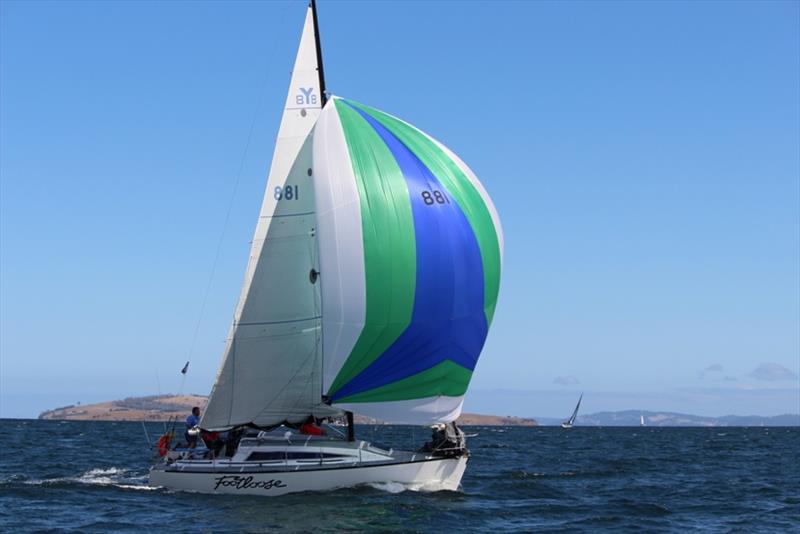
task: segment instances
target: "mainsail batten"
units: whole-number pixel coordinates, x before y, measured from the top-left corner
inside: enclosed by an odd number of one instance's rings
[[[303,420],[311,413],[323,414],[331,411],[321,404],[321,314],[319,284],[310,282],[309,272],[318,270],[312,160],[312,130],[321,110],[322,100],[318,70],[313,13],[309,7],[297,54],[262,205],[252,244],[245,278],[221,366],[200,426],[209,429],[219,429],[248,424],[267,426],[285,421],[295,422]]]

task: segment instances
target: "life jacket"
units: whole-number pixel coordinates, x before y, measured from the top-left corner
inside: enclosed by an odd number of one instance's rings
[[[306,423],[300,426],[299,430],[302,434],[311,435],[315,435],[320,436],[324,435],[324,431],[319,427],[312,423]]]
[[[158,441],[157,446],[159,456],[162,457],[166,455],[169,450],[169,447],[172,437],[171,433],[168,433],[161,436]]]

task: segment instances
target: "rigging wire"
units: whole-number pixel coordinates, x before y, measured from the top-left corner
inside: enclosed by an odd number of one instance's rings
[[[216,273],[222,247],[227,231],[234,203],[239,187],[243,170],[248,153],[256,123],[263,107],[267,84],[270,78],[269,69],[265,69],[254,114],[250,124],[244,148],[235,177],[233,188],[229,199],[221,233],[218,240],[212,265],[201,303],[199,314],[188,353],[188,360],[183,369],[187,368],[192,359],[201,327],[214,277]],[[274,32],[273,37],[273,42],[269,49],[272,53],[267,55],[267,64],[271,64],[275,52],[279,32]],[[283,21],[286,14],[286,9],[279,15],[278,28],[284,27]],[[187,372],[182,372],[183,376],[178,394],[182,395]]]
[[[159,373],[157,367],[155,371],[156,373],[157,390],[159,398],[162,394]]]

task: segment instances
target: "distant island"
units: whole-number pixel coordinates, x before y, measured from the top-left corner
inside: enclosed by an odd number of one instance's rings
[[[165,421],[171,418],[185,418],[194,405],[204,409],[207,403],[207,397],[199,395],[163,395],[124,398],[126,399],[84,405],[80,404],[65,406],[46,411],[39,415],[39,419],[52,420],[139,421]],[[457,422],[462,425],[489,426],[538,426],[537,420],[512,416],[500,416],[463,413]],[[355,420],[356,424],[382,424],[381,421],[356,415]]]
[[[204,409],[207,403],[207,397],[200,395],[167,395],[134,397],[94,404],[65,406],[46,411],[39,415],[39,419],[58,420],[133,421],[165,421],[171,418],[185,418],[194,405]],[[646,427],[714,427],[737,426],[800,426],[800,414],[788,414],[773,416],[743,416],[729,415],[717,417],[710,417],[679,413],[632,410],[611,412],[601,412],[577,416],[575,426],[618,427],[641,426],[642,417]],[[463,413],[457,422],[462,425],[487,426],[559,426],[563,419],[542,417],[531,418]],[[355,422],[359,424],[384,424],[378,420],[356,415]]]

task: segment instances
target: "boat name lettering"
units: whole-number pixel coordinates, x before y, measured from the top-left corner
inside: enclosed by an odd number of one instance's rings
[[[259,488],[267,490],[274,488],[283,488],[287,486],[280,480],[273,479],[257,481],[253,480],[253,476],[223,475],[215,479],[216,484],[213,490],[217,490],[220,486],[225,487],[232,487],[236,489],[257,489]]]

